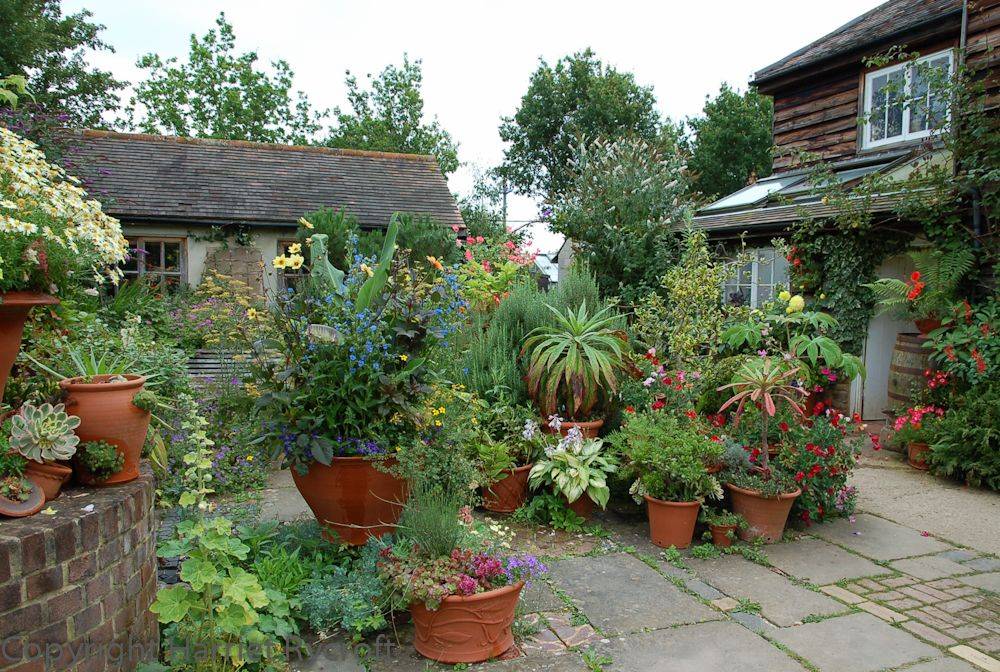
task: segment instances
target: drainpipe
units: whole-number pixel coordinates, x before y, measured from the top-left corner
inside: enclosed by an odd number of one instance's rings
[[[981,244],[980,239],[983,234],[983,230],[981,200],[981,191],[976,185],[971,188],[972,225],[974,236],[974,245],[978,248]],[[962,11],[960,39],[959,62],[960,66],[964,66],[966,61],[966,54],[968,23],[969,16],[968,9],[968,0],[963,0]],[[953,169],[957,172],[958,168],[957,162]]]

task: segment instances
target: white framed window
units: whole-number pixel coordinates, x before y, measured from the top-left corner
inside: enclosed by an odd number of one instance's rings
[[[277,269],[277,278],[279,290],[283,292],[289,289],[295,289],[300,281],[308,272],[304,265],[297,269],[287,268]],[[291,245],[297,244],[301,245],[297,240],[282,240],[278,242],[277,251],[278,256],[291,254],[289,250]],[[299,254],[304,254],[300,249]]]
[[[770,301],[775,297],[778,287],[788,288],[788,263],[784,256],[771,247],[763,247],[749,250],[752,260],[737,269],[735,274],[728,278],[723,288],[723,302],[730,305],[746,305],[757,308]]]
[[[949,116],[947,93],[934,85],[953,73],[954,55],[950,49],[920,58],[911,62],[902,63],[867,73],[864,82],[863,147],[869,148],[928,137],[938,132],[946,126]]]
[[[125,280],[142,278],[155,283],[166,289],[176,289],[186,284],[186,240],[182,238],[152,237],[127,237],[129,250],[127,260],[122,267]]]

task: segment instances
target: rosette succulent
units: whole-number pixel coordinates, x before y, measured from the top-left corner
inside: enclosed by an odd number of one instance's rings
[[[66,413],[64,404],[53,405],[47,403],[37,406],[25,404],[18,415],[11,418],[11,428],[10,445],[27,459],[41,463],[46,461],[70,459],[75,453],[80,439],[73,433],[80,423],[80,418]]]

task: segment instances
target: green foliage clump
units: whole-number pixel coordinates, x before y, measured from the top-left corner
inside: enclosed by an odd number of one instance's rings
[[[512,514],[512,520],[519,522],[530,522],[550,527],[572,533],[581,533],[587,531],[586,520],[577,514],[569,508],[564,498],[551,493],[541,493],[536,495]]]
[[[98,481],[103,481],[117,473],[124,467],[125,458],[123,453],[119,451],[117,447],[105,441],[89,441],[81,444],[77,452],[77,458],[82,466]]]
[[[301,603],[300,613],[315,632],[327,632],[339,628],[349,633],[355,638],[383,629],[387,624],[385,616],[389,600],[387,587],[379,574],[377,565],[382,544],[375,540],[370,540],[361,550],[359,555],[349,566],[334,566],[316,574],[312,579],[303,584],[298,595]]]
[[[934,437],[928,461],[935,473],[959,478],[974,486],[983,486],[1000,491],[1000,384],[993,380],[971,388],[947,410],[934,429]]]

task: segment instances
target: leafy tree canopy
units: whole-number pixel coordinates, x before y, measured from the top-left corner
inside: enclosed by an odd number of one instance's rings
[[[369,73],[370,90],[363,90],[356,77],[348,71],[345,79],[351,111],[336,110],[337,126],[325,144],[333,147],[424,154],[436,156],[443,173],[450,174],[458,168],[457,144],[436,118],[424,121],[424,102],[421,90],[422,82],[422,66],[419,60],[411,62],[405,54],[401,66],[389,65],[376,77]]]
[[[652,141],[657,137],[660,125],[652,89],[637,84],[633,75],[605,65],[588,49],[572,56],[563,57],[553,68],[543,60],[531,78],[529,86],[514,116],[503,119],[499,134],[507,144],[504,166],[518,192],[531,195],[539,194],[553,201],[568,189],[573,179],[569,164],[578,142],[600,138],[610,140],[629,135]]]
[[[741,94],[724,83],[715,99],[707,99],[701,116],[688,119],[687,124],[694,136],[688,142],[691,155],[687,164],[694,176],[694,188],[711,200],[733,192],[747,185],[751,179],[765,177],[771,173],[771,164],[773,103],[769,97],[763,96],[753,89]]]
[[[59,0],[4,0],[0,5],[0,76],[23,75],[27,78],[27,86],[37,106],[49,113],[67,114],[69,122],[82,126],[101,126],[104,112],[117,110],[119,105],[118,92],[126,83],[117,80],[108,72],[89,67],[84,56],[88,50],[114,52],[112,48],[98,37],[104,26],[90,22],[92,15],[87,9],[65,17],[62,13]]]
[[[285,60],[272,61],[273,75],[259,69],[257,52],[235,53],[235,32],[221,12],[213,28],[201,38],[191,35],[188,62],[180,63],[176,57],[163,60],[158,54],[148,54],[138,59],[137,66],[148,72],[147,79],[137,85],[131,111],[131,116],[143,115],[134,125],[143,132],[175,134],[187,136],[280,143],[306,144],[320,128],[319,121],[324,114],[313,111],[306,96],[300,91],[293,97],[291,91],[294,74]]]

